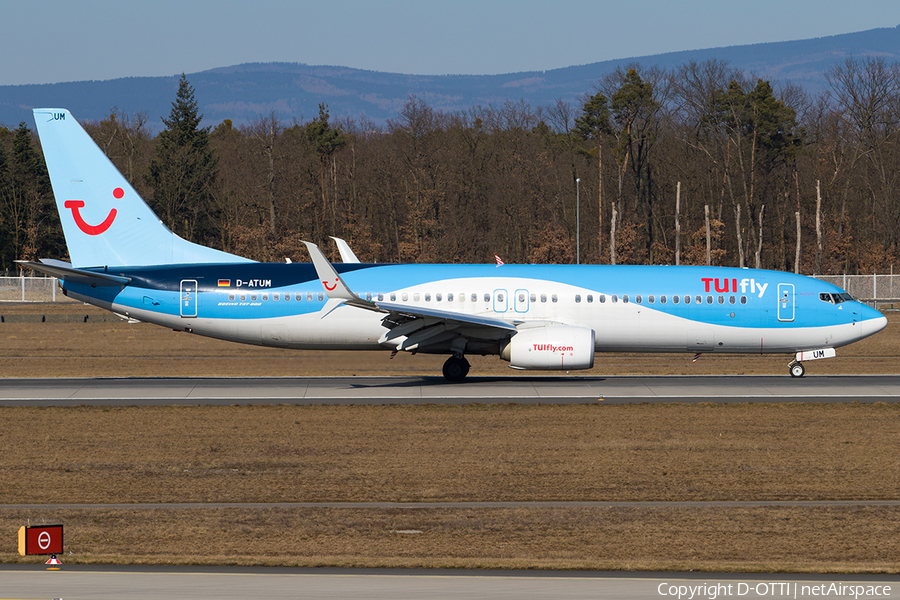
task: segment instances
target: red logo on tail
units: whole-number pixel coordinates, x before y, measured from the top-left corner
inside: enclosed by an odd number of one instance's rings
[[[105,220],[98,225],[89,225],[82,217],[79,209],[85,206],[84,202],[80,200],[67,200],[64,204],[65,208],[72,209],[74,219],[80,230],[89,235],[98,235],[104,233],[112,224],[116,216],[117,212],[115,208],[111,209]],[[121,199],[124,195],[124,190],[117,188],[113,192],[114,198]]]

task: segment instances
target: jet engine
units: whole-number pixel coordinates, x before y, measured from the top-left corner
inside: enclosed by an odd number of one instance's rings
[[[501,351],[500,357],[510,362],[510,366],[517,369],[568,370],[588,369],[593,367],[595,343],[595,333],[593,329],[560,325],[547,325],[549,326],[521,329],[515,334]]]

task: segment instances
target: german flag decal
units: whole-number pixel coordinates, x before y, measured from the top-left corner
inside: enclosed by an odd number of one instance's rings
[[[231,283],[230,284],[230,279],[219,279],[218,282],[218,287],[230,287]]]

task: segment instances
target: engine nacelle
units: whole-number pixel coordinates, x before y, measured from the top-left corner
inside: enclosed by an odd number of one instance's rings
[[[501,351],[500,357],[510,362],[511,367],[521,369],[560,370],[569,370],[588,369],[593,367],[595,346],[595,331],[587,328],[557,325],[543,327],[527,328],[518,331]]]

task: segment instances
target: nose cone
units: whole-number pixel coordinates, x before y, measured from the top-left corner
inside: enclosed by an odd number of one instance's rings
[[[863,306],[860,315],[860,323],[862,327],[862,333],[864,337],[872,335],[880,331],[886,327],[887,323],[887,318],[878,311],[867,306]]]

